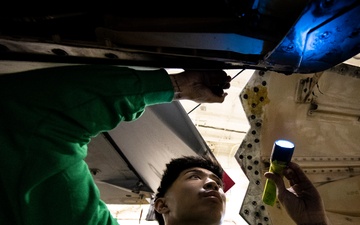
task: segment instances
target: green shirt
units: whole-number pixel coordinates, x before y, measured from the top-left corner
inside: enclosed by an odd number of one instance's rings
[[[149,71],[139,71],[123,67],[95,65],[97,66],[71,66],[43,69],[5,75],[0,75],[0,225],[29,224],[33,225],[44,224],[48,225],[117,224],[116,220],[111,216],[104,202],[100,200],[99,192],[84,160],[87,154],[87,145],[92,138],[102,132],[113,129],[122,121],[129,121],[137,119],[149,105],[171,102],[174,94],[171,82],[165,70]]]

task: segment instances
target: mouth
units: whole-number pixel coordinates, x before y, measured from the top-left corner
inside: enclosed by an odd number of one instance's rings
[[[204,196],[205,198],[216,199],[216,200],[221,202],[222,204],[223,202],[223,200],[219,192],[214,191],[211,191],[204,193]]]

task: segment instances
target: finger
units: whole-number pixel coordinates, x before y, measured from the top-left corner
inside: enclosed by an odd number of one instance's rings
[[[284,177],[288,180],[291,186],[296,185],[294,184],[299,184],[299,180],[294,170],[288,167],[284,169],[283,172]]]
[[[202,71],[205,75],[211,78],[219,78],[219,80],[223,80],[226,79],[227,75],[228,76],[226,72],[222,70],[206,70]]]
[[[231,83],[224,83],[226,84],[222,84],[221,87],[224,89],[229,89],[231,85],[229,84]]]
[[[203,74],[205,78],[205,84],[208,86],[224,86],[231,81],[231,77],[227,75],[225,71],[219,70],[221,71],[204,71]]]
[[[207,100],[206,102],[210,103],[208,102],[216,103],[220,103],[224,102],[225,98],[227,95],[227,93],[223,93],[223,94],[222,96],[218,96],[212,97],[213,98]]]
[[[223,96],[224,92],[222,88],[218,87],[210,87],[211,90],[213,94],[214,94],[218,96]]]
[[[278,191],[279,195],[282,193],[284,193],[286,190],[285,184],[281,176],[280,175],[269,172],[267,172],[263,175],[267,178],[274,181],[276,186],[277,186]]]
[[[289,174],[284,174],[285,176],[290,178],[291,179],[296,183],[313,183],[310,180],[303,171],[299,165],[293,162],[289,162],[288,167],[288,168],[292,170],[292,172],[288,171],[286,172]]]

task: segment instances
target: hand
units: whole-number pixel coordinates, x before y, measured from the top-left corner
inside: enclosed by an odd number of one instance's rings
[[[174,87],[175,93],[174,100],[185,99],[192,100],[198,103],[212,103],[216,102],[220,103],[224,101],[224,100],[227,95],[224,91],[224,89],[228,89],[230,86],[231,77],[227,75],[224,71],[220,70],[192,70],[190,71],[186,71],[176,74],[170,76],[172,82]]]
[[[320,195],[315,187],[302,170],[297,163],[290,162],[287,168],[283,170],[283,175],[289,180],[291,187],[287,189],[281,176],[273,173],[267,172],[265,173],[265,177],[274,181],[277,187],[278,198],[281,203],[285,208],[290,217],[298,224],[309,225],[325,225],[329,224],[327,219],[322,200]]]

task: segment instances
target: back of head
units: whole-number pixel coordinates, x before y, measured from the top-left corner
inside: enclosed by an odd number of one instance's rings
[[[206,169],[212,172],[216,175],[221,179],[223,175],[223,171],[221,167],[218,162],[209,158],[198,156],[184,156],[184,157],[172,159],[167,165],[166,163],[166,168],[163,174],[160,185],[157,190],[157,193],[155,197],[155,201],[159,198],[164,196],[167,191],[178,177],[182,171],[191,168],[198,167]],[[160,225],[165,225],[164,220],[161,214],[155,211],[155,217],[159,224]]]

